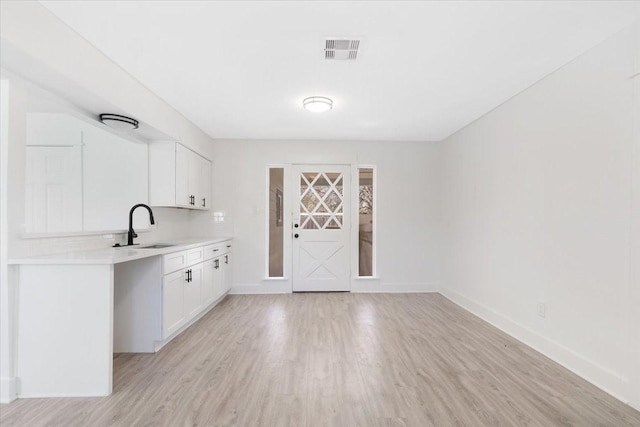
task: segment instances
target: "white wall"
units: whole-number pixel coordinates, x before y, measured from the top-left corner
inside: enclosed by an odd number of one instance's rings
[[[445,140],[442,146],[443,162],[443,214],[445,241],[442,293],[624,400],[632,400],[632,389],[640,390],[640,382],[632,377],[632,338],[640,333],[638,316],[640,301],[631,299],[634,287],[631,271],[640,261],[631,251],[630,228],[632,224],[632,172],[638,175],[638,162],[632,163],[633,141],[633,80],[634,61],[639,49],[633,28],[629,29],[604,42],[472,124]],[[536,312],[538,302],[546,304],[546,318],[539,317]]]
[[[377,269],[379,280],[354,280],[351,288],[355,291],[437,291],[440,279],[440,237],[439,233],[440,209],[438,143],[369,142],[215,141],[213,211],[225,211],[227,221],[212,226],[194,221],[194,227],[207,234],[232,234],[235,240],[234,292],[291,292],[291,281],[265,281],[266,229],[267,164],[315,163],[372,164],[377,166]],[[285,276],[290,277],[290,238],[285,238]],[[293,198],[286,193],[291,187],[285,170],[285,208]],[[285,232],[291,210],[289,205],[289,211],[285,211]],[[354,244],[357,250],[357,227]]]

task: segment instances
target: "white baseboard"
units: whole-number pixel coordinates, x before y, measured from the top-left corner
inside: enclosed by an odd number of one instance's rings
[[[8,378],[3,376],[0,380],[0,403],[9,403],[16,399],[17,399],[17,378],[13,377]]]
[[[383,283],[378,279],[357,278],[351,281],[351,292],[358,293],[430,293],[439,291],[439,283],[413,282]],[[235,295],[258,294],[279,294],[292,293],[291,284],[287,281],[266,281],[260,284],[256,284],[234,285],[229,293]]]
[[[352,281],[351,288],[351,292],[358,293],[428,293],[439,292],[439,283],[434,282],[430,283],[426,282],[398,282],[388,283],[382,282],[378,279],[369,279],[359,278]]]
[[[228,293],[225,293],[213,302],[206,308],[192,319],[164,340],[154,341],[153,345],[155,354],[159,351],[166,345],[171,341],[198,321],[203,317],[216,306],[225,298]]]
[[[631,405],[628,398],[629,380],[610,370],[582,356],[570,349],[514,321],[486,306],[445,287],[440,287],[440,293],[451,301],[539,352],[573,372],[624,403]]]
[[[234,285],[229,292],[230,295],[248,295],[255,294],[253,295],[270,294],[284,294],[292,292],[290,283],[286,281],[266,281],[262,284],[240,285]]]
[[[79,394],[71,393],[49,393],[41,394],[37,393],[31,394],[22,394],[18,397],[21,399],[29,399],[52,398],[75,398],[98,397],[108,397],[109,395],[102,392],[97,392],[93,393],[90,392],[86,393],[77,393]]]

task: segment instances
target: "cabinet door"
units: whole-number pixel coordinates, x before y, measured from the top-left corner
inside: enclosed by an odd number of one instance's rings
[[[202,308],[202,295],[201,297],[204,270],[203,269],[203,264],[202,263],[191,266],[186,270],[190,272],[190,280],[184,284],[184,309],[186,320],[188,320],[192,318],[200,312]]]
[[[214,268],[213,284],[214,290],[214,299],[219,299],[225,292],[224,285],[223,266],[222,268],[223,261],[223,257],[220,257],[213,260],[214,264],[213,268]]]
[[[181,327],[185,323],[184,302],[184,286],[187,276],[185,270],[180,270],[164,276],[163,285],[163,316],[162,321],[163,339],[166,338]]]
[[[200,156],[199,163],[199,194],[197,202],[197,206],[203,209],[209,209],[211,204],[211,185],[212,187],[211,178],[211,162],[204,158]]]
[[[223,288],[224,292],[228,292],[231,288],[232,284],[232,279],[231,252],[221,257],[221,263],[223,270]]]
[[[189,195],[193,202],[191,206],[194,208],[201,208],[200,172],[201,166],[200,161],[202,157],[192,151],[188,150],[189,152],[189,164],[188,181]]]
[[[193,152],[180,144],[176,144],[176,153],[175,151],[176,158],[175,169],[176,167],[175,176],[176,184],[175,193],[175,202],[177,206],[190,207],[192,206],[191,202],[190,181],[190,163],[192,163],[191,159],[194,154]]]
[[[202,295],[202,303],[203,307],[207,307],[209,305],[214,301],[216,296],[215,291],[215,264],[216,266],[215,260],[211,259],[203,263],[203,272]]]

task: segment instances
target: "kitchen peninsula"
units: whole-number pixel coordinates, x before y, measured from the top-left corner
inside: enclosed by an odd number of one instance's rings
[[[80,396],[106,396],[112,392],[113,352],[155,352],[213,308],[230,290],[231,237],[180,240],[154,245],[141,245],[14,259],[9,262],[18,281],[17,309],[17,368],[21,397]]]

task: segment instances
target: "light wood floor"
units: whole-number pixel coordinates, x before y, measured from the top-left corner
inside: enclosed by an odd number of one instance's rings
[[[155,355],[125,354],[115,356],[114,393],[108,398],[23,399],[1,407],[1,426],[162,426],[264,425],[269,426],[356,426],[486,426],[511,425],[640,426],[640,414],[575,375],[436,294],[391,295],[342,293],[228,297],[205,317]]]

